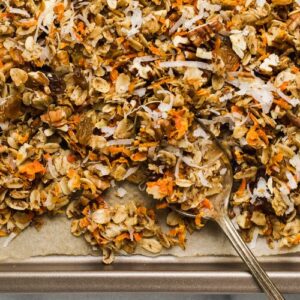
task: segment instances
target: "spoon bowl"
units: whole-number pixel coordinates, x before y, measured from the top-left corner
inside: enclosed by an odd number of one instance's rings
[[[232,192],[233,180],[233,173],[229,157],[226,150],[220,143],[209,129],[198,119],[199,124],[201,127],[210,137],[215,146],[222,152],[222,161],[227,171],[223,177],[223,192],[209,198],[213,205],[213,209],[212,212],[202,217],[207,220],[213,220],[219,225],[239,255],[248,267],[253,276],[266,294],[269,299],[284,299],[284,298],[260,264],[251,251],[242,239],[234,226],[228,216],[228,207]],[[170,205],[171,209],[184,217],[195,218],[197,214],[180,209],[174,205]]]

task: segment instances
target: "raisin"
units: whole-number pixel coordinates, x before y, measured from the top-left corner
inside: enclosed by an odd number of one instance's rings
[[[61,78],[56,74],[51,72],[46,72],[48,73],[45,73],[48,78],[50,82],[49,86],[52,93],[53,94],[55,95],[64,93],[66,86],[66,85],[63,79]]]
[[[86,79],[82,73],[80,68],[78,67],[76,67],[74,71],[74,75],[73,76],[75,83],[75,85],[77,85],[81,87],[83,89],[87,89],[88,87],[88,83]]]

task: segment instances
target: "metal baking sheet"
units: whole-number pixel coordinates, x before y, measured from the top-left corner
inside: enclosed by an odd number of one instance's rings
[[[9,261],[0,263],[0,292],[106,292],[110,291],[139,292],[187,292],[210,293],[247,293],[260,292],[260,290],[238,257],[223,257],[217,256],[185,258],[178,258],[170,256],[163,256],[152,258],[140,256],[118,257],[115,263],[107,266],[102,264],[99,257],[82,257],[50,256],[33,258],[22,261]],[[285,255],[287,256],[265,257],[259,259],[281,291],[285,293],[300,293],[300,257],[296,255]]]

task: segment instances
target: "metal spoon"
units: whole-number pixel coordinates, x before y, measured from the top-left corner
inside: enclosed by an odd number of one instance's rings
[[[232,191],[233,179],[233,174],[229,158],[226,151],[213,134],[200,120],[198,120],[200,125],[205,132],[209,134],[214,144],[223,154],[223,162],[227,169],[227,173],[223,177],[223,184],[224,188],[223,193],[217,195],[210,198],[214,207],[214,212],[210,215],[205,217],[206,219],[215,221],[223,231],[239,255],[247,266],[254,277],[260,286],[270,299],[284,299],[283,295],[282,295],[260,264],[251,251],[242,239],[230,220],[228,216],[228,206]],[[193,218],[197,215],[179,209],[172,205],[170,208],[179,214],[185,217]]]

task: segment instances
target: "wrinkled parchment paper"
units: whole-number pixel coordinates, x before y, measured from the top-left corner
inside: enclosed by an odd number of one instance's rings
[[[23,259],[36,256],[57,255],[99,255],[99,251],[94,251],[85,241],[83,237],[76,237],[71,234],[70,229],[70,221],[63,215],[51,218],[45,216],[45,223],[39,231],[31,226],[9,243],[8,247],[2,247],[5,242],[5,238],[0,238],[0,260],[10,259]],[[179,256],[177,257],[190,256],[229,255],[237,255],[225,236],[215,223],[209,222],[204,228],[188,237],[185,251],[179,247],[175,247],[169,250],[165,250],[160,254]],[[124,182],[123,186],[128,192],[122,200],[116,196],[116,188],[110,190],[104,197],[109,203],[120,202],[124,202],[130,200],[135,200],[136,202],[153,204],[153,200],[147,197],[134,186]],[[257,240],[256,247],[252,250],[256,256],[290,253],[300,251],[300,246],[289,249],[280,250],[278,249],[270,249],[267,245],[265,239],[262,238]],[[151,256],[153,255],[142,250],[138,250],[137,254]]]

